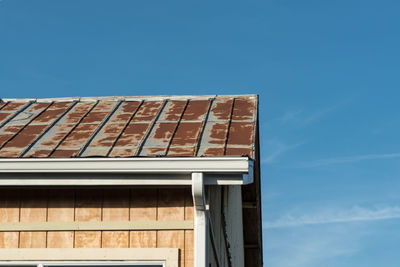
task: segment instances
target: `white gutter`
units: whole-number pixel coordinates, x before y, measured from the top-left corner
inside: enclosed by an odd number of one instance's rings
[[[204,184],[235,185],[248,184],[253,182],[253,161],[246,157],[182,158],[63,158],[27,159],[23,158],[7,159],[0,159],[0,185],[57,185],[61,186],[74,185],[192,185],[192,173],[204,173]]]
[[[190,173],[194,172],[217,173],[247,173],[249,170],[249,166],[252,161],[246,157],[217,157],[213,158],[209,157],[189,158],[163,158],[158,158],[44,158],[26,159],[24,158],[0,159],[0,173],[33,173],[37,172],[44,173],[80,173],[84,172],[95,173]]]
[[[194,206],[194,267],[207,267],[209,262],[208,257],[208,247],[209,227],[207,215],[205,197],[204,180],[203,173],[192,173],[192,194]]]

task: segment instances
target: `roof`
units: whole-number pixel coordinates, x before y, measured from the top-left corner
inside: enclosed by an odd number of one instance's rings
[[[258,99],[257,95],[206,95],[204,96],[170,96],[63,98],[45,99],[2,99],[0,105],[0,157],[9,158],[39,158],[108,157],[181,157],[248,156],[254,159]]]
[[[258,95],[204,95],[202,96],[157,96],[111,97],[64,98],[42,99],[0,99],[0,158],[77,158],[100,157],[104,158],[157,157],[223,157],[230,161],[228,157],[246,155],[254,160],[254,183],[242,187],[244,239],[246,266],[262,266],[261,208],[258,123]],[[109,163],[113,161],[128,161],[129,159],[97,159]],[[19,167],[12,170],[20,169],[24,171],[22,163],[30,159],[17,160]],[[92,159],[72,160],[75,164]],[[208,159],[187,159],[199,162]],[[153,160],[148,158],[134,160]],[[62,159],[50,159],[54,162]],[[137,169],[137,165],[129,167]],[[168,161],[176,159],[167,159],[162,162]],[[122,166],[112,166],[117,169]],[[8,163],[7,168],[13,167]],[[115,177],[111,183],[115,184]]]

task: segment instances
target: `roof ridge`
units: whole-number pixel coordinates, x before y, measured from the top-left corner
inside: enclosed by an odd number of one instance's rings
[[[107,96],[85,97],[66,97],[44,98],[0,98],[1,102],[22,102],[22,103],[35,101],[38,102],[67,102],[74,101],[85,102],[108,101],[128,101],[147,100],[151,100],[155,101],[160,100],[185,100],[189,99],[194,100],[201,100],[210,99],[218,97],[247,97],[252,98],[258,96],[255,94],[241,94],[237,95],[162,95],[128,96]]]

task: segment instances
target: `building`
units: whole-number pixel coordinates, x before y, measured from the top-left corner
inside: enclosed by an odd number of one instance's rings
[[[254,95],[212,96],[167,96],[34,99],[2,99],[0,107],[0,266],[91,266],[96,265],[119,266],[211,267],[262,266],[259,148],[258,135],[258,97]]]

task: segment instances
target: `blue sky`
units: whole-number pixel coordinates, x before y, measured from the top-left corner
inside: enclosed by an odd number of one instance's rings
[[[400,21],[398,1],[345,0],[329,1],[312,0],[224,1],[191,2],[187,1],[34,1],[0,0],[0,97],[39,97],[170,94],[260,94],[264,254],[265,267],[398,266],[400,239],[400,147],[399,104],[400,36],[398,32]]]

